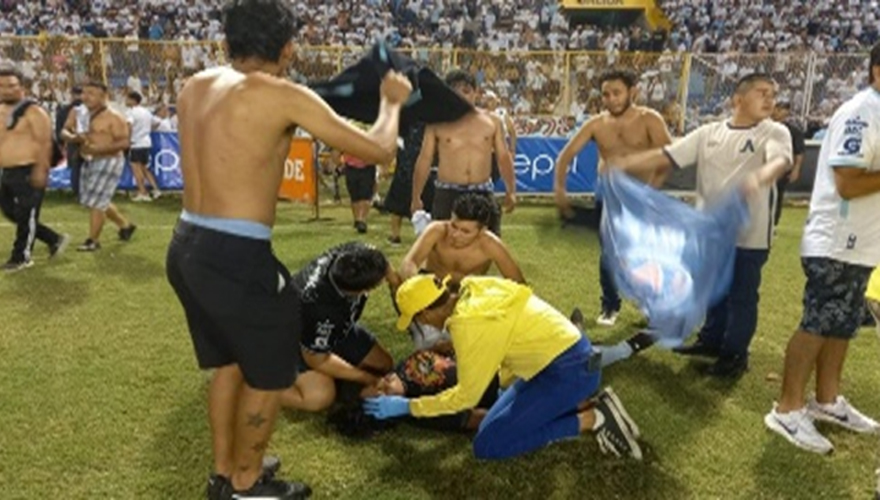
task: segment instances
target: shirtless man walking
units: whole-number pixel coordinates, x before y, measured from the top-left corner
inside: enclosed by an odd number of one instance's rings
[[[302,483],[283,482],[262,471],[261,462],[274,428],[282,392],[294,383],[299,367],[295,353],[300,344],[295,308],[291,308],[290,272],[272,255],[271,236],[276,214],[276,199],[292,134],[300,126],[320,141],[370,162],[387,163],[395,156],[400,110],[412,91],[408,80],[393,72],[385,77],[380,90],[382,97],[378,120],[368,133],[361,132],[334,113],[314,92],[283,78],[294,55],[295,16],[288,0],[228,0],[222,10],[225,40],[231,66],[209,69],[192,76],[182,89],[177,102],[184,188],[183,210],[167,254],[167,276],[184,309],[200,368],[214,370],[209,391],[209,415],[213,444],[214,472],[208,482],[208,499],[292,499],[308,497],[311,489]]]
[[[58,255],[67,244],[69,236],[59,234],[39,223],[39,215],[50,166],[52,131],[51,121],[47,112],[33,102],[25,99],[21,74],[11,67],[2,67],[0,71],[0,140],[0,207],[5,217],[17,225],[16,236],[11,257],[1,268],[9,273],[33,266],[31,254],[35,237],[49,246],[51,258]]]
[[[506,190],[504,206],[508,213],[514,209],[516,202],[515,189],[515,177],[512,159],[509,153],[501,119],[497,114],[480,109],[476,109],[455,122],[431,125],[426,128],[422,148],[414,171],[411,214],[423,209],[421,195],[428,177],[435,152],[439,153],[439,161],[434,202],[431,212],[432,220],[449,220],[452,214],[452,207],[458,197],[469,192],[478,193],[493,200],[494,185],[492,181],[492,154],[496,155]],[[475,104],[477,96],[477,85],[472,75],[456,69],[447,75],[446,83],[469,103]],[[489,227],[496,235],[500,235],[500,214],[496,209]]]
[[[478,193],[466,193],[454,202],[451,221],[433,221],[422,233],[404,258],[399,273],[400,283],[420,272],[429,272],[439,276],[450,276],[453,283],[458,283],[466,277],[486,274],[493,262],[504,278],[526,284],[521,270],[500,238],[489,231],[489,225],[495,212],[494,201]],[[442,350],[451,340],[447,332],[414,321],[409,328],[417,350],[426,349]]]
[[[570,163],[580,151],[592,140],[596,142],[600,155],[600,171],[604,170],[607,159],[623,156],[662,147],[671,143],[671,138],[661,114],[646,107],[632,105],[638,91],[634,74],[628,71],[612,70],[603,74],[600,79],[603,104],[606,111],[588,120],[562,150],[556,162],[554,189],[557,206],[564,217],[571,217],[573,213],[566,195],[566,177]],[[600,282],[602,289],[602,312],[597,321],[600,325],[612,327],[615,323],[622,304],[611,274],[604,260],[600,259]],[[645,183],[658,187],[663,183],[665,174],[660,171],[639,174],[637,178]],[[597,199],[597,210],[601,213],[602,208],[601,201]]]
[[[80,203],[90,209],[90,225],[89,236],[77,250],[84,252],[92,252],[101,249],[100,236],[107,217],[119,227],[118,237],[124,241],[129,241],[136,229],[117,209],[112,200],[125,166],[124,152],[130,146],[130,136],[125,116],[107,107],[107,86],[98,82],[91,82],[83,87],[83,103],[88,108],[90,116],[88,131],[84,136],[66,128],[62,132],[62,137],[69,142],[82,144],[81,153],[86,163],[82,168],[80,183]]]

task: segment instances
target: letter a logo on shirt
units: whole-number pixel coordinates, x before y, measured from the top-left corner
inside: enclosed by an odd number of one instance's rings
[[[742,149],[741,148],[740,153],[744,153],[749,152],[754,153],[755,151],[754,145],[752,140],[748,139],[746,143]]]

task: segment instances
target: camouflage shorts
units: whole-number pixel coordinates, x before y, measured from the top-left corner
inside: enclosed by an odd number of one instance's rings
[[[825,337],[848,339],[853,338],[862,324],[867,283],[873,269],[826,258],[807,257],[802,259],[802,267],[807,278],[803,298],[803,314],[800,326],[800,330]]]

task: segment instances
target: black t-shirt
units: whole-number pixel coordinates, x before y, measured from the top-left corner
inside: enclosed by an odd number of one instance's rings
[[[308,350],[317,353],[329,353],[336,344],[349,333],[361,316],[367,300],[366,294],[358,297],[343,294],[330,279],[329,270],[339,255],[359,246],[366,246],[361,243],[346,243],[329,250],[311,262],[291,278],[291,283],[301,302],[302,318],[302,328],[301,345]]]
[[[792,139],[793,156],[802,155],[805,153],[805,135],[803,131],[797,126],[787,122],[784,122],[785,126],[789,129]]]

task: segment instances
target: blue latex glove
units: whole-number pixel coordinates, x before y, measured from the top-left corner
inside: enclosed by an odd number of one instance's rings
[[[366,399],[363,405],[365,413],[377,419],[382,420],[410,414],[409,399],[401,396],[380,396],[378,397]]]

